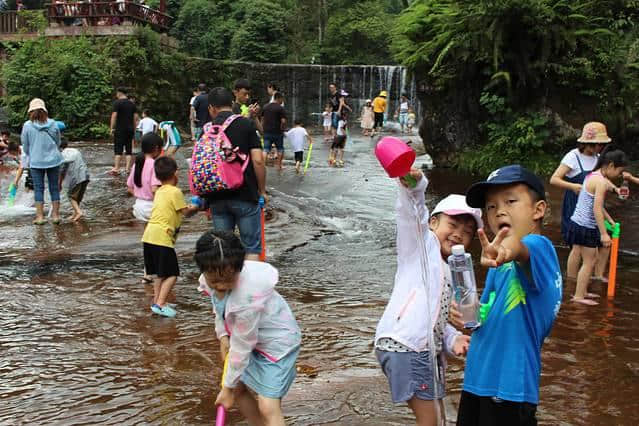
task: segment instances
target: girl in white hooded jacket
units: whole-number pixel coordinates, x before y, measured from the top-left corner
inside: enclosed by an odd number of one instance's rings
[[[418,181],[413,189],[401,177],[396,208],[397,218],[397,270],[391,298],[377,327],[375,342],[376,356],[389,382],[393,403],[407,402],[414,413],[418,425],[437,425],[437,401],[444,397],[444,377],[445,361],[442,352],[458,356],[466,353],[470,338],[456,331],[448,322],[449,307],[452,293],[450,273],[446,260],[451,253],[452,245],[463,244],[467,250],[477,229],[483,226],[480,209],[473,209],[466,204],[464,196],[452,194],[438,204],[430,217],[425,202],[425,192],[428,182],[419,169],[411,169],[410,175]]]
[[[281,399],[288,391],[296,375],[295,363],[300,350],[301,332],[290,308],[284,299],[274,288],[278,281],[278,271],[268,263],[244,260],[245,251],[238,237],[228,231],[208,231],[201,236],[196,244],[195,260],[202,273],[199,290],[210,295],[215,313],[215,331],[220,340],[221,354],[228,362],[222,388],[216,399],[216,405],[222,405],[228,410],[237,399],[240,410],[250,424],[285,425],[281,409]],[[257,400],[248,392],[247,387],[257,394]]]

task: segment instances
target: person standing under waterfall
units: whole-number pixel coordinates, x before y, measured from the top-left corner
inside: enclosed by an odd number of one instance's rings
[[[378,96],[373,100],[374,122],[374,126],[370,137],[374,136],[378,128],[379,128],[380,133],[383,129],[384,121],[384,114],[386,110],[387,104],[386,99],[388,95],[386,91],[382,90]]]
[[[210,119],[208,108],[208,98],[207,87],[205,83],[200,83],[198,86],[199,95],[193,100],[193,108],[195,113],[194,130],[194,134],[195,140],[199,140],[202,135],[203,127]]]
[[[340,115],[345,104],[345,100],[341,94],[341,91],[337,89],[336,83],[330,83],[329,86],[329,93],[328,102],[331,104],[332,110],[331,118],[332,134],[333,139],[336,136],[339,120]]]

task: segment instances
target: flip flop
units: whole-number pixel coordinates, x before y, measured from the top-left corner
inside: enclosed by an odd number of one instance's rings
[[[593,293],[586,293],[585,296],[587,298],[600,298],[600,295]]]
[[[61,219],[54,219],[53,221],[52,219],[52,223],[56,225],[60,224],[61,223]]]
[[[47,221],[46,219],[42,219],[40,220],[33,220],[32,224],[33,223],[35,225],[43,225],[47,223]]]

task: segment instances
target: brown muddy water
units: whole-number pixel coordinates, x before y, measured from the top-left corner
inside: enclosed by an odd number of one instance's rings
[[[126,196],[125,177],[113,178],[105,174],[112,164],[109,144],[78,144],[88,161],[92,177],[84,204],[89,218],[80,224],[31,226],[32,209],[25,207],[30,196],[20,195],[15,208],[0,208],[0,424],[213,424],[221,370],[210,305],[196,290],[196,269],[191,259],[195,239],[210,226],[203,214],[186,220],[176,246],[183,271],[176,289],[179,315],[174,321],[149,314],[150,289],[138,283],[143,266],[140,238],[144,228],[131,217],[132,199]],[[292,306],[304,334],[299,364],[307,367],[298,377],[283,403],[288,424],[396,425],[412,423],[408,408],[391,404],[387,384],[373,356],[373,333],[391,290],[395,268],[394,213],[395,184],[383,174],[372,153],[373,141],[359,137],[349,146],[344,169],[330,169],[326,166],[327,148],[318,137],[313,152],[313,166],[306,177],[296,176],[289,160],[282,175],[269,168],[268,185],[272,199],[267,227],[268,258],[282,274],[278,289]],[[635,327],[639,322],[638,195],[624,203],[611,201],[610,212],[622,225],[617,298],[593,308],[569,303],[574,287],[565,284],[563,305],[552,332],[544,345],[539,420],[542,425],[635,425],[639,414],[639,341]],[[445,168],[430,172],[431,185],[427,197],[430,207],[450,192],[463,192],[472,180]],[[561,194],[548,186],[553,211],[545,232],[556,244],[563,268],[567,254],[558,234]],[[448,368],[449,417],[453,417],[463,380],[463,360],[453,360]],[[182,178],[181,186],[186,190],[184,151],[178,155]],[[237,410],[230,412],[230,424],[243,422]],[[592,289],[605,296],[604,285],[595,284]]]

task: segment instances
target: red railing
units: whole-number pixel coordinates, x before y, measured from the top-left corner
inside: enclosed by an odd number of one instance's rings
[[[144,23],[149,24],[157,30],[168,30],[171,18],[169,15],[159,11],[137,3],[129,1],[108,1],[96,2],[86,1],[84,2],[58,2],[46,5],[49,22],[54,22],[63,25],[70,25],[78,23],[82,25],[96,26],[111,25],[118,25],[128,21],[135,23]]]

